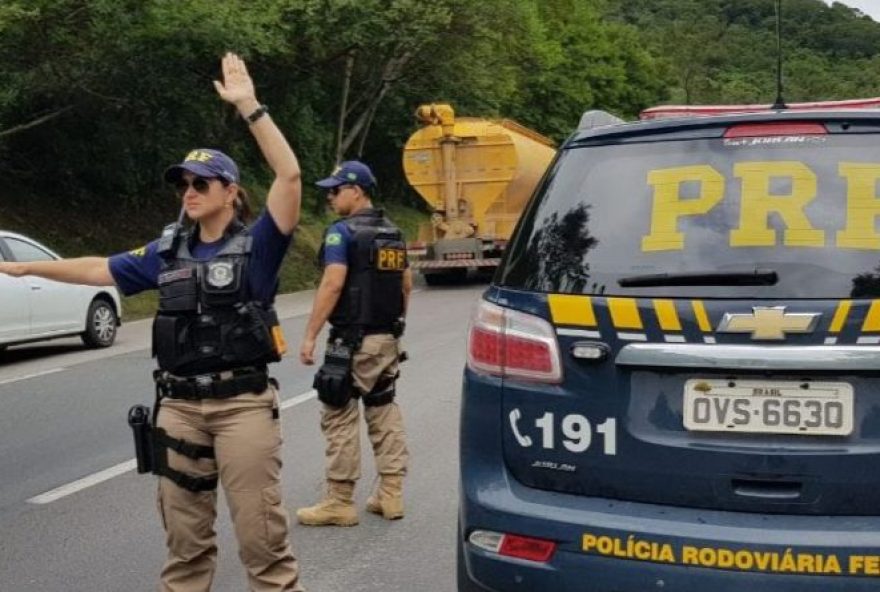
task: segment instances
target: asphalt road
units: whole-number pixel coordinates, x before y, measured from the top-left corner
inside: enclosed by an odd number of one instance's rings
[[[125,420],[128,408],[135,403],[153,404],[148,320],[124,325],[115,346],[105,351],[84,350],[77,338],[15,347],[0,355],[0,591],[38,590],[48,592],[154,590],[164,556],[164,540],[155,505],[155,477],[134,472],[132,436]],[[404,345],[411,358],[403,366],[398,392],[409,437],[411,465],[406,484],[406,518],[391,523],[361,510],[361,524],[353,528],[292,526],[291,539],[302,570],[303,581],[310,592],[354,591],[447,592],[455,589],[454,541],[457,486],[457,433],[461,372],[464,363],[466,326],[472,307],[486,286],[473,284],[452,288],[420,288],[413,296]],[[319,428],[319,404],[310,388],[314,369],[301,366],[295,356],[310,307],[312,293],[298,293],[278,299],[282,322],[292,353],[272,372],[281,382],[283,405],[285,503],[290,511],[317,500],[322,490],[323,442]],[[247,589],[225,503],[221,498],[217,527],[220,552],[213,591],[239,591]],[[355,496],[362,509],[376,473],[363,429],[364,472]]]

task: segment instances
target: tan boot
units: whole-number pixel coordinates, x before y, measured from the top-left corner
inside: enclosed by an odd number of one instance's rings
[[[299,522],[305,525],[318,526],[334,525],[339,526],[352,526],[357,525],[359,521],[356,508],[353,501],[354,482],[344,481],[327,481],[327,492],[324,498],[313,506],[298,509],[296,513]]]
[[[369,512],[381,515],[388,520],[393,520],[403,518],[404,512],[402,493],[402,476],[396,475],[383,475],[374,491],[367,500],[366,508]]]
[[[379,479],[377,478],[371,493],[367,499],[365,508],[368,512],[380,515],[382,514],[382,509],[379,500]]]

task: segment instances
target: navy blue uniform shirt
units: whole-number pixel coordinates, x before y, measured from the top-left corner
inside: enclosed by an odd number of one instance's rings
[[[353,236],[352,232],[346,224],[341,220],[334,223],[328,230],[325,236],[323,248],[322,262],[324,266],[331,264],[339,264],[348,265],[348,248]]]
[[[250,234],[253,238],[248,273],[251,295],[255,300],[266,303],[273,302],[275,294],[278,273],[284,256],[292,240],[292,236],[281,233],[268,211],[264,211],[250,227]],[[129,296],[145,290],[158,288],[158,276],[161,269],[162,259],[157,253],[158,239],[138,249],[114,255],[109,258],[110,271],[118,287],[124,295]],[[193,257],[200,261],[209,261],[224,247],[226,241],[222,239],[211,243],[204,243],[197,241],[192,251]]]

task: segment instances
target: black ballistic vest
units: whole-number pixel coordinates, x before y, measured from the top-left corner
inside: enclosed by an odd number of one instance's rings
[[[403,273],[406,267],[406,247],[401,230],[385,217],[382,210],[368,208],[358,212],[342,221],[352,233],[352,239],[348,246],[347,261],[348,268],[344,288],[339,300],[328,321],[336,328],[357,327],[369,332],[390,332],[392,325],[403,313]],[[323,242],[319,257],[323,260]]]
[[[273,306],[252,300],[247,280],[252,240],[245,226],[235,220],[225,233],[226,244],[210,261],[196,261],[190,251],[196,236],[192,233],[182,234],[170,241],[164,232],[159,245],[159,253],[163,261],[159,276],[159,308],[153,324],[153,354],[157,359],[160,369],[178,376],[189,376],[223,371],[248,366],[261,366],[281,359],[272,336],[272,327],[278,324]]]

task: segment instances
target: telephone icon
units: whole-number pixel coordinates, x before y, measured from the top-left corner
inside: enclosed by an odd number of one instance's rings
[[[519,409],[515,408],[509,413],[509,418],[512,430],[515,437],[519,444],[523,447],[531,447],[533,443],[531,437],[522,435],[517,424],[521,418],[521,413]]]

